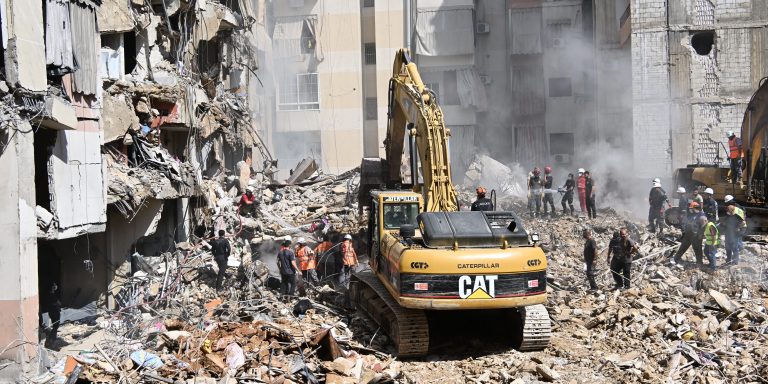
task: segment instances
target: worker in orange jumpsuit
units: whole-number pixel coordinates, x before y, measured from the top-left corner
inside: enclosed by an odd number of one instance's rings
[[[586,181],[585,170],[582,168],[578,168],[577,188],[579,196],[579,201],[582,213],[587,211]]]
[[[301,236],[297,241],[297,247],[295,251],[299,269],[305,282],[307,282],[312,285],[316,285],[319,281],[316,272],[316,256],[314,251],[306,245],[306,240]]]
[[[743,155],[742,144],[742,140],[732,131],[727,131],[728,139],[729,152],[730,172],[730,176],[732,184],[736,183],[740,180],[741,176],[741,163]]]
[[[358,259],[352,243],[352,235],[346,234],[341,245],[341,250],[340,254],[341,258],[341,263],[336,264],[342,266],[342,268],[339,272],[339,283],[348,288],[350,279],[352,273],[358,265]]]

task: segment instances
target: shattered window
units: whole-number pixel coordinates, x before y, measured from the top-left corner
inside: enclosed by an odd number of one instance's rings
[[[418,203],[395,203],[391,204],[383,204],[384,222],[384,229],[396,229],[405,224],[411,224],[416,226],[416,218],[418,214]]]
[[[279,88],[280,94],[279,101],[280,99],[279,109],[285,111],[308,110],[319,110],[319,85],[317,73],[307,73],[305,74],[297,74],[294,76],[287,76],[281,79]]]

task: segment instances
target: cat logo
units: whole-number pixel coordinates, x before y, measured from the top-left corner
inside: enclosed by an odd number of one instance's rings
[[[459,296],[463,299],[486,299],[495,298],[495,283],[498,279],[498,275],[484,275],[470,276],[464,275],[459,278]]]
[[[531,259],[527,261],[527,265],[532,267],[534,266],[538,266],[542,264],[541,260],[537,259]]]

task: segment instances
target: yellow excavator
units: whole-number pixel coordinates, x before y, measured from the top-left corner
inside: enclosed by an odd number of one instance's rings
[[[516,213],[501,211],[459,211],[450,168],[448,140],[450,135],[435,93],[426,88],[406,49],[397,52],[389,85],[389,119],[385,143],[386,159],[363,158],[361,173],[360,203],[368,207],[368,248],[370,270],[354,274],[350,287],[351,299],[386,331],[396,346],[399,357],[425,355],[429,348],[429,326],[425,311],[510,309],[513,332],[511,344],[520,351],[541,350],[548,346],[551,333],[550,318],[545,307],[547,259],[537,244],[538,236],[526,232]],[[410,184],[400,176],[406,137],[409,144]]]
[[[744,113],[740,133],[742,140],[742,149],[744,153],[743,164],[743,173],[741,182],[731,183],[730,169],[721,161],[716,164],[693,164],[675,171],[675,181],[677,185],[685,187],[689,191],[696,187],[708,187],[713,189],[715,198],[721,202],[725,195],[732,195],[736,201],[746,209],[750,228],[764,231],[768,230],[768,158],[768,106],[768,78],[763,78],[757,90],[751,98]],[[726,156],[717,156],[718,160],[727,158],[726,148],[722,147]]]

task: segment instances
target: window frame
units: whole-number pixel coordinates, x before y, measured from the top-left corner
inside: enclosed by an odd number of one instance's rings
[[[363,7],[366,8],[375,7],[375,0],[363,0]]]
[[[319,73],[315,72],[309,72],[307,73],[298,73],[294,75],[296,80],[295,84],[296,84],[295,102],[283,102],[283,91],[282,86],[278,86],[278,104],[277,102],[278,111],[319,111],[321,102],[320,97]],[[299,79],[305,76],[314,76],[317,90],[316,95],[316,101],[308,102],[301,102],[301,90],[302,84]]]
[[[372,42],[363,44],[364,60],[364,65],[376,65],[376,42]],[[371,50],[369,53],[369,49]]]

